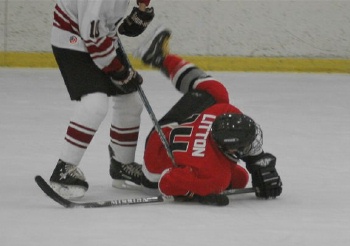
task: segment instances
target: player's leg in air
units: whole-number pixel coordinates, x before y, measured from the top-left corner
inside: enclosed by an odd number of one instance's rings
[[[176,88],[185,94],[179,101],[159,122],[161,125],[173,122],[180,122],[194,113],[199,113],[206,108],[216,102],[207,92],[191,91],[189,90],[192,85],[189,81],[208,78],[207,74],[193,64],[186,61],[180,57],[169,53],[168,44],[171,34],[170,30],[159,28],[135,51],[134,56],[140,58],[146,64],[160,69],[174,84]],[[200,195],[188,191],[188,187],[192,186],[193,181],[199,186],[206,187],[205,180],[198,179],[190,170],[185,176],[188,178],[183,177],[185,171],[190,169],[183,168],[179,169],[175,168],[172,172],[173,182],[169,185],[163,180],[171,180],[164,178],[168,173],[163,169],[172,168],[172,164],[165,161],[158,162],[159,159],[169,160],[169,158],[160,154],[167,154],[160,148],[159,152],[153,146],[160,146],[160,140],[156,135],[157,133],[153,131],[148,139],[144,159],[153,164],[146,171],[145,173],[148,178],[154,182],[160,179],[164,181],[161,185],[169,187],[171,191],[165,194],[170,194],[174,196],[176,200],[187,201],[197,201],[203,204],[221,205],[227,205],[229,201],[225,195],[217,194]],[[186,105],[191,104],[190,110],[186,113]],[[179,185],[173,187],[173,183],[179,183]],[[176,171],[179,171],[178,176],[175,175]],[[181,78],[177,78],[178,74]],[[153,158],[157,159],[152,161]]]

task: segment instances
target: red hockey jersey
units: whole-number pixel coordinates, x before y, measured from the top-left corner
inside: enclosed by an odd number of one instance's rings
[[[179,167],[174,167],[157,133],[153,131],[149,136],[144,154],[144,158],[147,175],[154,180],[160,179],[159,183],[159,187],[162,192],[167,195],[183,195],[188,192],[192,192],[199,195],[205,195],[222,192],[231,184],[237,187],[233,188],[243,188],[246,184],[248,179],[248,175],[245,169],[239,166],[234,162],[226,157],[219,149],[210,135],[211,125],[217,116],[226,113],[242,113],[239,109],[229,103],[229,99],[228,94],[224,86],[219,82],[213,79],[208,78],[196,82],[192,89],[204,90],[213,96],[217,103],[198,114],[193,115],[180,125],[175,123],[161,127],[171,146],[173,155],[176,163]],[[235,180],[232,179],[232,175],[235,175]],[[159,176],[163,173],[162,177]]]

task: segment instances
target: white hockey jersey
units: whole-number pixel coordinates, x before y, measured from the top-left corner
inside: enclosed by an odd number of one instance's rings
[[[89,53],[96,65],[102,70],[109,71],[116,57],[116,36],[117,30],[116,23],[124,17],[126,13],[129,4],[129,0],[56,0],[57,3],[54,10],[54,18],[51,36],[51,44],[56,47],[70,49]]]

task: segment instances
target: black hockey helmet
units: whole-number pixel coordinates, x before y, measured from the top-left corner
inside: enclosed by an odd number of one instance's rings
[[[217,117],[214,121],[211,128],[211,134],[214,140],[218,145],[221,150],[225,151],[231,149],[242,150],[253,142],[256,136],[256,125],[254,121],[248,116],[243,114],[231,113],[226,113],[228,114],[223,114]]]

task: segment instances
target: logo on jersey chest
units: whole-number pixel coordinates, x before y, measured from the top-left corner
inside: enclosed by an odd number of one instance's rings
[[[70,44],[74,45],[78,42],[78,38],[75,36],[70,36],[69,41]]]

